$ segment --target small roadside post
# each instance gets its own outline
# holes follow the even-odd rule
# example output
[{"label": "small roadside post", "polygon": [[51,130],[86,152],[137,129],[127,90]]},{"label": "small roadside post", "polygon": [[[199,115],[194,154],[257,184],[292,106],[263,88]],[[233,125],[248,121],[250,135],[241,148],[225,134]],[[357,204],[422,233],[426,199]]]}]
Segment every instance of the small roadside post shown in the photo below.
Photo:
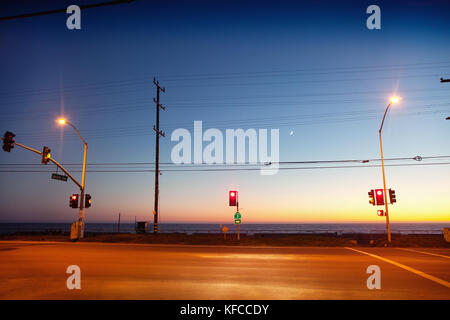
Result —
[{"label": "small roadside post", "polygon": [[221,229],[224,234],[224,240],[226,240],[226,234],[229,230],[230,229],[226,226],[223,226]]}]

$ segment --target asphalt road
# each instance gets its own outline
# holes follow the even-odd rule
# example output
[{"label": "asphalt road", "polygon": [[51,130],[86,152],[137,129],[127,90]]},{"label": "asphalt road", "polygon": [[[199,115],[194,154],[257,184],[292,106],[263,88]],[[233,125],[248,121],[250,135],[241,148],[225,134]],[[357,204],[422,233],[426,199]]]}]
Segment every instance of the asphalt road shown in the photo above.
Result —
[{"label": "asphalt road", "polygon": [[[387,248],[367,248],[361,247],[347,248],[299,247],[292,248],[161,245],[85,243],[65,243],[0,241],[0,299],[301,299],[450,299],[450,249],[415,248],[411,249]],[[81,289],[67,290],[66,281],[70,275],[65,272],[69,265],[79,265],[81,272]],[[365,272],[369,265],[378,265],[381,271],[381,289],[368,290],[366,282],[369,275]]]}]

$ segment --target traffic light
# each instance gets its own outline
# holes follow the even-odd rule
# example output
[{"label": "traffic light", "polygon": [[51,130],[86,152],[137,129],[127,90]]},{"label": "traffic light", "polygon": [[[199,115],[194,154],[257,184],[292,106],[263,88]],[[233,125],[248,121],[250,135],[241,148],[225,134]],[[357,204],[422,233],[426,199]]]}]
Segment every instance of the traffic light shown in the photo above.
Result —
[{"label": "traffic light", "polygon": [[396,199],[395,190],[389,189],[389,191],[390,203],[392,204],[396,202]]},{"label": "traffic light", "polygon": [[229,206],[237,206],[237,191],[229,191]]},{"label": "traffic light", "polygon": [[382,210],[377,210],[377,215],[380,216],[384,216],[384,211]]},{"label": "traffic light", "polygon": [[70,198],[70,202],[69,206],[72,208],[78,208],[79,202],[79,195],[77,194],[73,194]]},{"label": "traffic light", "polygon": [[375,192],[376,204],[379,205],[384,205],[384,194],[383,189],[376,189]]},{"label": "traffic light", "polygon": [[42,164],[48,164],[49,160],[51,156],[50,154],[51,150],[47,147],[45,146],[43,147],[42,158]]},{"label": "traffic light", "polygon": [[7,131],[8,132],[5,132],[3,139],[3,150],[7,152],[10,152],[11,149],[14,148],[14,142],[15,144],[14,138],[15,136],[16,135],[11,132]]},{"label": "traffic light", "polygon": [[374,206],[375,204],[374,191],[372,188],[372,190],[368,192],[369,198],[369,203],[373,205]]},{"label": "traffic light", "polygon": [[86,209],[87,208],[91,207],[91,196],[90,194],[86,194],[85,197],[85,201],[84,205]]}]

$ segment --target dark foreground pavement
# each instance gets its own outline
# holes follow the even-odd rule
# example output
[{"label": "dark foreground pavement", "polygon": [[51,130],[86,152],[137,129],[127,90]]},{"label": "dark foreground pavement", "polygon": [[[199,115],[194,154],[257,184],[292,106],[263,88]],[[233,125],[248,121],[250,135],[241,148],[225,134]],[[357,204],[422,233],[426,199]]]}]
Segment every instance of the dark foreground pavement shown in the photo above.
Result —
[{"label": "dark foreground pavement", "polygon": [[[389,248],[262,247],[202,246],[88,243],[77,243],[0,241],[0,299],[450,299],[450,249],[413,248],[409,249]],[[81,290],[68,290],[66,284],[67,277],[66,270],[69,265],[78,265],[81,270]],[[366,283],[369,276],[365,271],[369,265],[378,265],[381,270],[381,290],[368,290]]]}]

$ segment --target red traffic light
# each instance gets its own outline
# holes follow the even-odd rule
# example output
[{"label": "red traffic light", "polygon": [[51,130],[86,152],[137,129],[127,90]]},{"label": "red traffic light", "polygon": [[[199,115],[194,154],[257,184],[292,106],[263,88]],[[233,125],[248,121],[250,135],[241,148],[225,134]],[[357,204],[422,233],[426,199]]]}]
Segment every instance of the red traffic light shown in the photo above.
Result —
[{"label": "red traffic light", "polygon": [[376,189],[375,192],[376,204],[379,205],[384,205],[384,190],[382,189]]},{"label": "red traffic light", "polygon": [[70,197],[70,201],[69,206],[72,208],[78,208],[79,204],[79,196],[78,194],[74,194]]},{"label": "red traffic light", "polygon": [[237,206],[237,191],[229,191],[229,206]]},{"label": "red traffic light", "polygon": [[385,216],[384,211],[385,210],[377,210],[377,215],[380,216]]}]

